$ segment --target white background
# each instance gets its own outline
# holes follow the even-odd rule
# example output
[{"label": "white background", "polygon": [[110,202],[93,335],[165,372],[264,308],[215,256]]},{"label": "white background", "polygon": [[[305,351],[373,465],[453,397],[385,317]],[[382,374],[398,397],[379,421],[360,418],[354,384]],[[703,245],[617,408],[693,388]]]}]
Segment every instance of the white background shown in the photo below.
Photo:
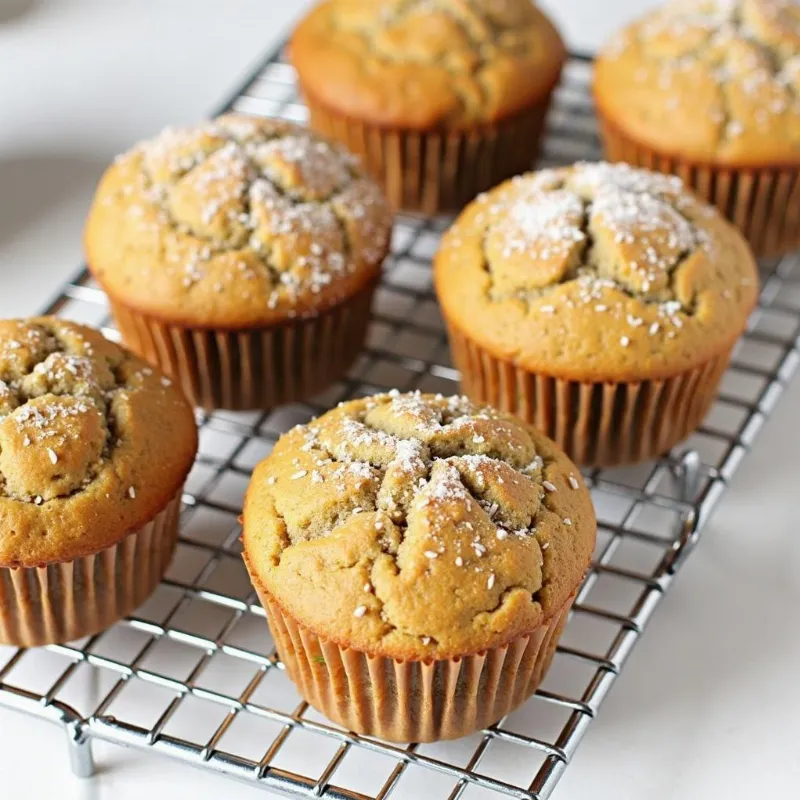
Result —
[{"label": "white background", "polygon": [[[798,491],[800,383],[794,382],[737,476],[701,544],[660,609],[575,757],[555,795],[556,800],[692,800],[796,797],[800,780],[796,728],[800,705],[800,547]],[[0,0],[0,317],[34,312],[79,262],[82,219],[97,179],[111,156],[167,124],[203,117],[308,3],[273,0]],[[143,797],[255,799],[266,795],[141,752],[98,746],[99,776],[92,781],[75,781],[68,772],[61,732],[42,723],[0,710],[0,797],[138,800]],[[573,47],[589,50],[646,3],[629,0],[553,0],[547,3]]]}]

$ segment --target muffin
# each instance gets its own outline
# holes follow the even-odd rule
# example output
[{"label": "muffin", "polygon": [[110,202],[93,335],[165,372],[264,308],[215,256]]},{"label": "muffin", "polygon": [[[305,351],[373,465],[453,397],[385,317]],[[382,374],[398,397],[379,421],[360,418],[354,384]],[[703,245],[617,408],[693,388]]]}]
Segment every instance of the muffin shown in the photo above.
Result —
[{"label": "muffin", "polygon": [[89,269],[110,298],[111,309],[125,344],[178,380],[194,404],[209,409],[263,409],[313,396],[345,373],[363,347],[373,295],[390,242],[391,219],[384,197],[349,153],[287,122],[230,115],[189,128],[169,129],[117,159],[101,180],[85,229],[85,247]]},{"label": "muffin", "polygon": [[707,413],[732,352],[758,296],[756,261],[741,234],[714,210],[687,192],[680,179],[620,165],[596,163],[534,173],[509,181],[472,203],[448,231],[435,258],[434,283],[448,330],[452,357],[467,395],[515,414],[540,428],[580,464],[603,466],[633,462],[663,454],[693,431]]},{"label": "muffin", "polygon": [[595,68],[594,93],[607,157],[681,176],[687,185],[740,227],[758,256],[779,255],[800,245],[800,4],[781,0],[685,0],[670,3],[629,26],[601,52]]},{"label": "muffin", "polygon": [[244,557],[288,673],[309,703],[349,730],[394,741],[432,741],[462,736],[493,723],[525,701],[536,689],[548,667],[595,545],[596,523],[590,496],[576,468],[550,440],[516,418],[461,398],[395,392],[349,402],[281,438],[270,456],[257,467],[246,495],[243,523]]},{"label": "muffin", "polygon": [[460,208],[479,192],[530,168],[537,155],[549,102],[565,60],[565,48],[554,25],[527,0],[330,0],[319,5],[302,21],[291,38],[290,53],[309,112],[311,127],[341,141],[363,159],[394,207],[427,213]]},{"label": "muffin", "polygon": [[168,566],[176,543],[182,487],[196,454],[197,436],[193,413],[183,394],[167,377],[93,330],[53,318],[0,321],[0,643],[25,647],[72,640],[98,632],[134,610],[152,592]]}]

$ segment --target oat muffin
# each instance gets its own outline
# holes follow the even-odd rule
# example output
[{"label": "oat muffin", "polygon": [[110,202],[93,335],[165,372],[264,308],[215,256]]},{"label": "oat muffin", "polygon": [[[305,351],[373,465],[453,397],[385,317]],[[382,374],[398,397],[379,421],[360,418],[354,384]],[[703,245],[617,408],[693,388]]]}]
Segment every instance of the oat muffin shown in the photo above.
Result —
[{"label": "oat muffin", "polygon": [[176,541],[182,487],[196,454],[197,436],[193,413],[184,396],[169,378],[93,330],[53,318],[0,321],[0,643],[24,646],[69,641],[98,632],[137,608],[156,586],[170,562]]},{"label": "oat muffin", "polygon": [[308,702],[348,729],[396,741],[429,741],[462,736],[495,722],[530,697],[547,670],[571,605],[594,550],[596,523],[590,496],[577,469],[549,439],[519,420],[463,398],[391,393],[349,402],[281,438],[270,456],[257,467],[247,493],[244,512],[244,557],[287,670]]},{"label": "oat muffin", "polygon": [[679,0],[646,15],[623,31],[601,52],[596,64],[594,92],[608,158],[680,175],[695,192],[715,205],[741,228],[758,255],[776,255],[799,246],[800,238],[800,4],[785,0]]},{"label": "oat muffin", "polygon": [[382,194],[348,153],[296,126],[279,121],[230,115],[189,128],[169,129],[117,159],[101,180],[85,229],[85,247],[89,268],[110,299],[112,311],[126,344],[179,380],[192,402],[205,408],[256,409],[307,398],[341,377],[362,349],[373,295],[390,242],[391,218]]},{"label": "oat muffin", "polygon": [[695,429],[709,409],[734,346],[757,299],[758,281],[755,261],[742,235],[713,209],[690,195],[679,179],[629,167],[599,163],[533,173],[505,183],[468,206],[444,238],[434,266],[435,287],[448,328],[452,356],[468,396],[514,413],[539,427],[580,464],[607,465],[636,461],[663,454]]},{"label": "oat muffin", "polygon": [[531,167],[537,155],[548,105],[565,59],[565,47],[552,23],[528,0],[327,0],[314,9],[299,25],[291,40],[291,55],[314,129],[340,140],[361,157],[384,188],[393,207],[430,213],[460,208],[479,192]]}]

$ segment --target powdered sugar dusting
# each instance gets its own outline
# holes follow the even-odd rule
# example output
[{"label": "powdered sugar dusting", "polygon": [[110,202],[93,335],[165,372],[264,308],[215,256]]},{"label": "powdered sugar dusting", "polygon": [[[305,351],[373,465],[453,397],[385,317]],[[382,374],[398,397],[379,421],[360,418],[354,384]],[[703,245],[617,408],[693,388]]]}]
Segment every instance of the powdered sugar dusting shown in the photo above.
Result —
[{"label": "powdered sugar dusting", "polygon": [[14,420],[21,430],[31,430],[39,440],[62,436],[53,424],[58,420],[66,420],[90,413],[100,413],[95,403],[88,398],[68,403],[52,403],[45,405],[28,405],[20,409],[14,416]]},{"label": "powdered sugar dusting", "polygon": [[43,318],[31,320],[8,320],[3,322],[0,337],[0,452],[3,462],[0,471],[0,497],[42,505],[56,499],[67,498],[84,490],[103,472],[113,475],[104,490],[108,499],[114,486],[118,498],[129,491],[121,479],[124,464],[116,461],[115,449],[123,445],[130,434],[128,401],[134,394],[143,389],[162,395],[164,390],[153,368],[106,342],[100,349],[86,329],[60,320]]},{"label": "powdered sugar dusting", "polygon": [[302,195],[306,197],[310,195],[317,199],[324,199],[348,183],[350,179],[350,171],[356,164],[354,159],[326,142],[314,139],[304,132],[302,135],[289,135],[261,143],[256,139],[254,144],[245,149],[257,163],[263,166],[263,173],[275,184],[291,191],[297,191],[293,185],[298,183],[302,188]]},{"label": "powdered sugar dusting", "polygon": [[123,193],[124,206],[136,225],[152,225],[157,236],[166,228],[175,228],[186,242],[180,250],[167,250],[165,270],[176,277],[183,289],[194,291],[203,286],[227,303],[267,290],[266,308],[286,307],[289,313],[300,297],[316,296],[332,283],[365,266],[377,267],[384,255],[391,226],[390,210],[376,185],[366,177],[353,155],[304,129],[281,121],[230,115],[190,128],[169,128],[154,139],[140,144],[122,160],[139,159],[143,186]]},{"label": "powdered sugar dusting", "polygon": [[[588,312],[611,315],[632,331],[617,338],[623,348],[640,335],[656,335],[667,326],[680,329],[686,309],[677,297],[671,280],[683,261],[698,250],[713,255],[718,245],[705,220],[716,212],[694,199],[679,178],[618,164],[579,163],[571,168],[546,172],[545,180],[537,173],[520,177],[480,201],[477,223],[486,227],[485,256],[493,282],[489,296],[500,301],[510,296],[526,298],[539,315],[557,316],[561,309],[580,307]],[[644,302],[644,309],[633,312],[628,297]],[[561,284],[570,284],[570,292],[553,292]],[[660,324],[654,326],[653,310]],[[514,258],[522,252],[523,260]]]},{"label": "powdered sugar dusting", "polygon": [[[545,476],[550,465],[537,452],[529,431],[507,415],[473,403],[469,398],[394,392],[348,404],[293,432],[290,453],[275,465],[288,480],[260,484],[279,487],[270,491],[277,506],[286,504],[284,521],[290,542],[345,532],[352,525],[396,559],[400,569],[413,569],[419,580],[451,580],[453,570],[465,571],[463,579],[477,590],[496,595],[498,587],[512,586],[506,550],[539,552],[536,523],[539,509],[553,502],[546,487],[556,488]],[[362,564],[358,587],[381,602],[383,595],[381,572]],[[295,519],[294,498],[316,497],[319,491],[321,515]],[[319,488],[312,485],[316,470],[325,477]]]},{"label": "powdered sugar dusting", "polygon": [[[798,79],[795,54],[800,36],[800,18],[796,3],[789,0],[711,0],[700,2],[693,0],[672,0],[618,36],[604,51],[603,57],[617,60],[634,48],[643,65],[633,76],[633,81],[650,79],[655,91],[662,92],[667,109],[694,110],[696,99],[690,88],[694,83],[710,78],[717,86],[717,96],[707,113],[716,125],[719,145],[735,142],[746,133],[768,131],[775,120],[787,114],[800,118],[800,104],[797,99]],[[745,98],[745,103],[730,101],[738,92]],[[684,81],[684,75],[693,75],[694,81]]]},{"label": "powdered sugar dusting", "polygon": [[534,191],[529,194],[524,193],[509,207],[508,214],[507,242],[505,255],[510,256],[516,252],[524,252],[532,258],[549,258],[566,253],[574,243],[585,240],[585,234],[581,228],[583,217],[583,203],[577,195],[562,189],[549,192]]}]

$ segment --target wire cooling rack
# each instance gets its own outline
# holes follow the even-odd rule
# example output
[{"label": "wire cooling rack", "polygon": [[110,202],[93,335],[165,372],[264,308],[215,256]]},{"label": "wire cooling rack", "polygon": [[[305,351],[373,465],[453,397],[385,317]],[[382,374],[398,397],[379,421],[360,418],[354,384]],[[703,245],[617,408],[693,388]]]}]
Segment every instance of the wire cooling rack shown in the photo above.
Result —
[{"label": "wire cooling rack", "polygon": [[[200,455],[186,488],[181,536],[172,568],[152,598],[132,616],[102,634],[77,642],[35,650],[0,649],[0,703],[64,725],[75,771],[85,777],[92,773],[91,739],[101,739],[153,751],[284,794],[328,798],[545,798],[550,795],[653,612],[703,530],[704,524],[797,366],[800,325],[800,256],[764,263],[761,301],[724,381],[719,398],[701,429],[667,458],[636,467],[588,472],[600,524],[596,555],[544,685],[525,706],[488,730],[452,743],[399,746],[348,734],[302,702],[279,662],[260,607],[241,563],[237,516],[252,467],[268,453],[280,433],[349,397],[390,389],[457,392],[459,376],[450,364],[443,326],[431,287],[430,259],[448,219],[399,218],[392,253],[377,299],[367,350],[347,378],[313,401],[255,414],[214,413],[200,416]],[[600,157],[588,87],[589,59],[572,58],[551,115],[543,162],[552,165]],[[296,94],[293,70],[279,54],[267,58],[223,108],[305,122],[306,113]],[[82,270],[44,310],[97,326],[113,337],[105,296]]]}]

